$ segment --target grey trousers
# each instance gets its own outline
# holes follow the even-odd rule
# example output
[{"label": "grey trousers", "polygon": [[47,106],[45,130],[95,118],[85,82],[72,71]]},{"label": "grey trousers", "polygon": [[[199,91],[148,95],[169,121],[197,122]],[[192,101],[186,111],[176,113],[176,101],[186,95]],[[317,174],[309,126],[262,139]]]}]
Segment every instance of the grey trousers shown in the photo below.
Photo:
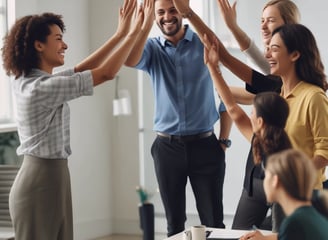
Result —
[{"label": "grey trousers", "polygon": [[24,156],[24,160],[11,189],[9,197],[9,208],[15,232],[15,239],[20,240],[73,240],[73,230],[72,207],[70,177],[66,159],[44,159],[28,156]]}]

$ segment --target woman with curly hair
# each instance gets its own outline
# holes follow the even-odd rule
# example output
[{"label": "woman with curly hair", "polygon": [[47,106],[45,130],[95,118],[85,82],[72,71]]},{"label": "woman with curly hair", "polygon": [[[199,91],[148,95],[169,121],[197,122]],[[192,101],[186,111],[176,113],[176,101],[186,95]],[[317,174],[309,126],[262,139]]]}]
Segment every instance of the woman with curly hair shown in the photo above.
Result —
[{"label": "woman with curly hair", "polygon": [[13,75],[12,87],[16,100],[18,133],[20,138],[20,145],[17,150],[18,155],[24,155],[23,163],[11,189],[9,200],[10,212],[15,232],[15,239],[24,240],[73,240],[73,228],[71,190],[69,171],[67,164],[67,159],[71,152],[70,144],[69,111],[68,101],[83,96],[93,94],[93,87],[114,78],[129,54],[140,32],[143,21],[143,12],[141,7],[132,26],[130,24],[137,6],[136,0],[130,1],[126,0],[119,13],[119,23],[116,33],[96,51],[72,69],[65,70],[54,74],[52,69],[64,65],[64,55],[68,45],[63,40],[63,34],[65,27],[62,16],[52,13],[45,13],[38,15],[29,15],[18,19],[4,39],[2,54],[5,69],[8,75]]}]

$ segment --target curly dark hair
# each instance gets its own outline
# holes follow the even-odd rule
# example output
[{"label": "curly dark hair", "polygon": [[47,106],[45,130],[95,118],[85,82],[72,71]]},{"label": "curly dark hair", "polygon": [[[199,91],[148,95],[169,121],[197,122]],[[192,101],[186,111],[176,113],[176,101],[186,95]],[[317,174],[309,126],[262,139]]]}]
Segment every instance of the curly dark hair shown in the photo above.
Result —
[{"label": "curly dark hair", "polygon": [[256,95],[254,99],[254,107],[256,111],[258,117],[262,117],[265,125],[264,131],[263,135],[255,134],[253,142],[253,155],[254,163],[257,164],[261,163],[263,156],[268,156],[272,154],[293,147],[287,134],[284,130],[289,113],[289,107],[285,99],[278,94],[274,92],[264,92]]},{"label": "curly dark hair", "polygon": [[57,25],[64,33],[65,29],[65,26],[61,16],[53,13],[45,13],[38,15],[28,15],[18,19],[4,38],[4,44],[2,49],[3,66],[7,75],[14,75],[16,79],[22,75],[26,75],[34,68],[38,67],[40,61],[36,50],[34,46],[35,41],[39,41],[45,43],[47,40],[47,36],[51,34],[50,26]]}]

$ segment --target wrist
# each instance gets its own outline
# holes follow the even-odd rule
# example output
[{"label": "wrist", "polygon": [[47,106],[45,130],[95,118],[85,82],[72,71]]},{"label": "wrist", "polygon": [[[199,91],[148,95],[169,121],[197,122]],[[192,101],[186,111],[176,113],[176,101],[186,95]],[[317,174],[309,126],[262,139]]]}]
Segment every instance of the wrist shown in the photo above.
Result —
[{"label": "wrist", "polygon": [[222,144],[227,148],[229,148],[231,145],[231,140],[226,138],[221,138],[217,140],[220,142],[218,143]]},{"label": "wrist", "polygon": [[187,18],[188,19],[192,17],[194,13],[193,12],[191,9],[188,9],[190,10],[185,13],[181,14],[183,18]]},{"label": "wrist", "polygon": [[221,75],[222,74],[221,70],[219,66],[216,66],[216,72]]}]

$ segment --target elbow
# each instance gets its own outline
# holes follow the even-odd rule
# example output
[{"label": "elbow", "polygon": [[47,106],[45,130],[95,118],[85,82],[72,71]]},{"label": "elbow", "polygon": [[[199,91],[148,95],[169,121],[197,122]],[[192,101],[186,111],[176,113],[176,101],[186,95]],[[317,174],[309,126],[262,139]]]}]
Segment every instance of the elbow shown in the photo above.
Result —
[{"label": "elbow", "polygon": [[94,86],[98,85],[109,80],[110,80],[114,79],[116,75],[111,73],[105,73],[101,71],[94,70],[92,73],[93,76]]},{"label": "elbow", "polygon": [[127,61],[123,64],[127,67],[134,67],[136,64],[134,62],[130,61]]},{"label": "elbow", "polygon": [[227,107],[226,105],[226,110],[228,113],[230,117],[233,121],[237,121],[237,120],[240,115],[240,109],[238,105],[236,104],[232,104],[234,105]]},{"label": "elbow", "polygon": [[116,74],[107,74],[105,77],[106,80],[113,80],[116,76]]},{"label": "elbow", "polygon": [[103,72],[103,73],[99,75],[99,78],[102,80],[100,81],[105,81],[114,79],[116,75],[117,72],[110,71],[108,72]]}]

